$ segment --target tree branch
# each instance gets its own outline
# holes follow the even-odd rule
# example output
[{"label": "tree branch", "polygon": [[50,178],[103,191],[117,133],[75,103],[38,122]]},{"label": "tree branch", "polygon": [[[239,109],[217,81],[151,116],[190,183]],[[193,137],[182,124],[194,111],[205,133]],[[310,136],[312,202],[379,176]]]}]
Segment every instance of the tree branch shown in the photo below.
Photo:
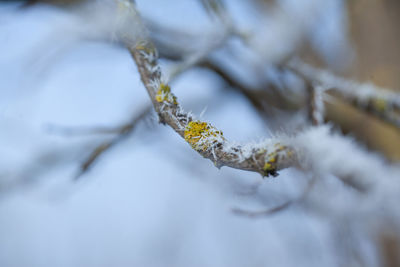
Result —
[{"label": "tree branch", "polygon": [[[129,42],[125,42],[127,47],[135,61],[142,81],[150,97],[154,107],[160,118],[160,122],[168,125],[183,138],[198,152],[204,157],[212,160],[217,167],[227,166],[244,170],[257,172],[264,176],[277,175],[277,171],[293,165],[295,158],[295,153],[294,149],[276,140],[267,140],[259,144],[253,145],[238,145],[228,141],[223,135],[222,131],[217,129],[209,123],[195,119],[193,115],[186,113],[179,104],[176,97],[171,91],[169,85],[164,82],[161,75],[161,70],[157,63],[158,53],[154,45],[146,36],[142,36],[140,40],[133,45]],[[139,22],[140,20],[137,10],[136,12]],[[135,8],[133,4],[129,8]]]},{"label": "tree branch", "polygon": [[317,69],[299,60],[292,60],[287,65],[288,68],[303,78],[307,81],[312,81],[321,86],[323,90],[332,90],[341,97],[358,108],[377,116],[388,123],[400,128],[400,94],[387,89],[377,87],[372,84],[363,84],[341,78],[334,75],[326,71]]}]

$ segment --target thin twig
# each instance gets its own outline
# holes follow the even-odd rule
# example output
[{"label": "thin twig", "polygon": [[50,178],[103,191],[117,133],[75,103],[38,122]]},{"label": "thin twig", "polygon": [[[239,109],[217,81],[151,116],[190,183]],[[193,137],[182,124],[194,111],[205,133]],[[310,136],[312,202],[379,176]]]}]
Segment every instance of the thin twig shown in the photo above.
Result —
[{"label": "thin twig", "polygon": [[309,118],[313,126],[317,126],[323,124],[324,120],[324,104],[322,96],[322,91],[319,87],[312,84],[312,83],[308,82],[307,87],[309,97],[308,110]]},{"label": "thin twig", "polygon": [[76,126],[68,126],[53,125],[49,125],[45,128],[50,134],[66,136],[72,136],[93,135],[108,135],[119,134],[121,131],[121,126],[112,127],[106,126],[90,126],[88,127],[84,126],[80,127]]},{"label": "thin twig", "polygon": [[104,142],[97,146],[83,163],[81,164],[79,173],[76,175],[75,179],[79,178],[87,172],[99,158],[101,156],[108,150],[127,138],[133,131],[139,122],[145,118],[153,108],[151,106],[147,106],[134,116],[130,122],[120,127],[119,126],[118,135],[110,140]]},{"label": "thin twig", "polygon": [[251,218],[260,218],[276,214],[287,209],[295,204],[298,204],[302,202],[308,195],[311,191],[316,181],[316,177],[314,176],[313,176],[308,183],[306,188],[305,189],[299,197],[291,200],[289,200],[275,207],[268,209],[260,211],[251,211],[239,208],[233,208],[232,211],[234,214]]}]

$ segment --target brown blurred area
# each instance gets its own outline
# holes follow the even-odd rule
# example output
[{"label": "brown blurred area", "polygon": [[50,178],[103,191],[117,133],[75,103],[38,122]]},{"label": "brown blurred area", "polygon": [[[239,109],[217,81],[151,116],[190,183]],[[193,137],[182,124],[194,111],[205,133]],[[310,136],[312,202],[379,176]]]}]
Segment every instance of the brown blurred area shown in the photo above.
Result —
[{"label": "brown blurred area", "polygon": [[[400,54],[398,51],[400,44],[400,1],[396,0],[350,0],[348,3],[348,15],[350,24],[349,35],[356,55],[355,60],[350,67],[349,72],[344,74],[348,78],[354,79],[363,82],[371,82],[378,86],[384,87],[393,90],[400,91]],[[341,126],[342,130],[346,133],[351,133],[363,141],[369,148],[382,153],[390,160],[396,161],[400,161],[400,131],[396,127],[384,122],[372,115],[366,114],[346,103],[342,102],[338,104],[331,104],[327,103],[327,117]]]},{"label": "brown blurred area", "polygon": [[361,80],[369,80],[379,86],[396,89],[399,88],[400,82],[399,68],[400,66],[400,54],[398,51],[400,43],[400,1],[396,0],[354,0],[349,2],[349,15],[351,23],[350,28],[351,37],[356,48],[357,60],[354,65],[353,71],[357,78]]},{"label": "brown blurred area", "polygon": [[[350,23],[350,32],[356,55],[356,59],[352,67],[352,76],[361,81],[370,81],[379,86],[399,91],[400,85],[400,54],[398,51],[400,44],[400,2],[397,0],[352,0],[348,2],[348,8]],[[367,145],[373,149],[381,151],[390,159],[400,161],[400,130],[377,119],[367,115],[362,116],[354,111],[346,112],[342,110],[344,114],[340,117],[346,118],[346,113],[349,113],[354,122],[349,125],[355,133],[365,140]]]},{"label": "brown blurred area", "polygon": [[[364,83],[371,82],[377,86],[400,92],[400,54],[397,50],[400,46],[400,0],[349,0],[346,1],[349,26],[349,38],[355,55],[353,63],[345,69],[336,70],[338,75],[346,78]],[[326,102],[326,120],[331,121],[340,126],[343,133],[353,135],[370,149],[382,154],[390,161],[400,161],[400,129],[382,120],[375,115],[369,114],[338,98],[332,95],[336,102]],[[312,65],[321,68],[331,70],[331,66],[327,66],[322,58],[318,56],[313,47],[306,40],[297,52],[301,58]],[[279,4],[274,0],[257,0],[256,2],[264,4]]]}]

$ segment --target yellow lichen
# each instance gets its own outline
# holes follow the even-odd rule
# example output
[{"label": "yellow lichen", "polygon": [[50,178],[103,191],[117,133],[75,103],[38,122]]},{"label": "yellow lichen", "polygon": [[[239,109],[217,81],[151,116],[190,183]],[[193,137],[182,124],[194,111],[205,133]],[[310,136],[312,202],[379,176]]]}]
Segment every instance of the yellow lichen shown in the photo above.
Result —
[{"label": "yellow lichen", "polygon": [[158,90],[155,97],[157,102],[165,102],[176,105],[178,104],[176,96],[173,95],[169,86],[163,83],[162,82],[159,86]]},{"label": "yellow lichen", "polygon": [[372,99],[372,105],[377,111],[382,112],[386,110],[387,108],[387,104],[386,100],[379,98],[375,99]]},{"label": "yellow lichen", "polygon": [[265,163],[263,167],[263,169],[264,175],[268,177],[270,175],[275,176],[279,175],[277,173],[278,163],[279,157],[285,155],[288,157],[292,157],[293,155],[293,151],[289,149],[288,148],[288,147],[279,143],[274,144],[275,150],[265,156]]},{"label": "yellow lichen", "polygon": [[267,155],[265,163],[263,167],[264,175],[268,177],[270,175],[276,176],[277,175],[276,173],[278,157],[278,152],[276,151],[273,152]]},{"label": "yellow lichen", "polygon": [[153,54],[154,52],[154,48],[147,46],[146,46],[142,44],[137,44],[139,45],[136,45],[135,49],[138,50],[144,51],[147,54]]},{"label": "yellow lichen", "polygon": [[271,163],[268,162],[264,164],[263,170],[266,172],[271,172],[269,171],[273,170],[273,167]]},{"label": "yellow lichen", "polygon": [[208,149],[219,141],[224,140],[222,131],[218,130],[209,124],[205,122],[197,121],[190,121],[186,127],[184,133],[184,138],[194,149],[204,151]]},{"label": "yellow lichen", "polygon": [[135,48],[137,50],[144,51],[144,53],[149,55],[154,54],[156,53],[154,45],[153,45],[150,43],[143,40],[141,40],[136,43]]}]

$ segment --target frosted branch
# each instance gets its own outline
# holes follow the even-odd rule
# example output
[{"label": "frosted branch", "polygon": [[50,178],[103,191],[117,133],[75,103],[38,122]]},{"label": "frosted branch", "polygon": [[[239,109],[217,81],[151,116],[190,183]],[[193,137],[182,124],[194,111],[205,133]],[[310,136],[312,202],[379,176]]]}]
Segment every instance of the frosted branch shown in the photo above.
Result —
[{"label": "frosted branch", "polygon": [[[176,96],[172,93],[169,85],[163,80],[160,68],[157,63],[158,53],[151,41],[146,36],[142,36],[133,47],[128,42],[126,45],[133,57],[137,66],[143,83],[150,97],[154,107],[159,116],[161,122],[168,125],[190,144],[192,148],[199,152],[202,156],[211,160],[218,167],[227,166],[239,169],[257,172],[264,176],[277,175],[277,171],[293,165],[295,158],[295,153],[293,149],[278,140],[274,140],[270,139],[258,144],[244,145],[240,145],[230,142],[224,137],[223,132],[217,129],[208,122],[197,120],[193,115],[186,113],[180,105]],[[140,20],[138,14],[136,19]]]},{"label": "frosted branch", "polygon": [[328,71],[317,69],[299,60],[291,60],[287,67],[307,80],[317,84],[325,91],[333,89],[344,98],[359,108],[377,115],[387,122],[399,127],[400,127],[400,118],[396,112],[400,110],[400,94],[397,93],[388,89],[378,87],[370,83],[360,83],[342,78],[334,75]]}]

